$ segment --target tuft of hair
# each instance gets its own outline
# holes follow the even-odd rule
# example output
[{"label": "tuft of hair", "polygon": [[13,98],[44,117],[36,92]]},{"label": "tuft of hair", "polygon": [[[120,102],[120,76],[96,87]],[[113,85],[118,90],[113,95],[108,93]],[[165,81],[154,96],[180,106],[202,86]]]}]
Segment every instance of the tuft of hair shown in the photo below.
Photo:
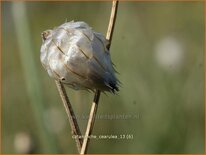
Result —
[{"label": "tuft of hair", "polygon": [[119,92],[119,89],[116,82],[115,83],[111,81],[109,83],[105,83],[105,85],[109,88],[110,92],[114,93],[115,94],[118,90]]}]

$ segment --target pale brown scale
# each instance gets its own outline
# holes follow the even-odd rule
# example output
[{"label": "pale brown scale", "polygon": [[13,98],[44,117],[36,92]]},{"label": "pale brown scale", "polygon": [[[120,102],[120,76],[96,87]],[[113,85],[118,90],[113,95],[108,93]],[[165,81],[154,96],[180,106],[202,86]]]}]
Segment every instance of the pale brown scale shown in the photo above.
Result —
[{"label": "pale brown scale", "polygon": [[61,79],[61,76],[54,70],[51,71],[54,73],[55,73],[55,75],[59,78],[57,79]]},{"label": "pale brown scale", "polygon": [[62,49],[56,44],[54,40],[52,40],[52,41],[58,49],[62,54],[66,55]]},{"label": "pale brown scale", "polygon": [[87,56],[85,52],[77,45],[76,45],[79,49],[79,51],[88,59],[92,59],[88,56]]},{"label": "pale brown scale", "polygon": [[102,65],[98,59],[94,56],[93,57],[98,64],[98,66],[99,64],[104,71],[105,69],[103,65]]},{"label": "pale brown scale", "polygon": [[70,72],[74,74],[82,79],[86,79],[84,76],[77,73],[71,69],[68,65],[69,64],[64,64],[64,67]]},{"label": "pale brown scale", "polygon": [[92,41],[85,33],[80,31],[80,33],[81,33],[90,41]]}]

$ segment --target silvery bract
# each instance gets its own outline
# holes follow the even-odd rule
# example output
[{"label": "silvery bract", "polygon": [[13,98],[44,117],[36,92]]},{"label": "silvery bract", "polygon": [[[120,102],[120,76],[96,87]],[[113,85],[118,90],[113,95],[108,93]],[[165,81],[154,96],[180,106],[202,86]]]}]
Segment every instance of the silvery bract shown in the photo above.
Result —
[{"label": "silvery bract", "polygon": [[42,65],[47,71],[50,76],[75,89],[89,89],[91,90],[98,89],[102,91],[111,91],[113,92],[118,90],[118,83],[114,73],[115,72],[112,64],[109,52],[107,48],[108,42],[105,38],[101,33],[94,32],[85,22],[75,22],[67,22],[52,30],[47,30],[42,33],[43,42],[41,48],[41,53],[40,57]]}]

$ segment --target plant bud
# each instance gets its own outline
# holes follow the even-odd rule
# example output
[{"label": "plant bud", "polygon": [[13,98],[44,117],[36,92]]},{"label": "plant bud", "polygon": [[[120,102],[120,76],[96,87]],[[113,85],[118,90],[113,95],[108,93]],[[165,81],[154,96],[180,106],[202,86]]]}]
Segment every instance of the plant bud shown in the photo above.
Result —
[{"label": "plant bud", "polygon": [[115,71],[112,64],[109,51],[108,52],[107,46],[109,43],[101,33],[94,32],[85,22],[76,22],[72,21],[63,24],[57,27],[52,30],[47,30],[42,33],[42,38],[43,42],[41,48],[40,59],[43,66],[47,71],[50,76],[58,80],[76,90],[81,89],[87,89],[92,90],[97,89],[103,91],[109,91],[113,92],[118,91],[118,81],[115,76]]}]

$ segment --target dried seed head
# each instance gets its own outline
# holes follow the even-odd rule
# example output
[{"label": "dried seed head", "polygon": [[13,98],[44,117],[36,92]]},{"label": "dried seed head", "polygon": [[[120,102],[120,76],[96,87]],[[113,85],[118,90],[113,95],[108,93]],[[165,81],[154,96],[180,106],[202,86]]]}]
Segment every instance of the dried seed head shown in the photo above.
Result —
[{"label": "dried seed head", "polygon": [[42,65],[47,71],[50,76],[54,78],[75,89],[89,89],[91,90],[98,89],[102,91],[111,91],[113,92],[118,91],[118,81],[115,76],[115,72],[112,64],[109,52],[107,48],[108,42],[105,38],[101,33],[94,32],[85,22],[71,22],[67,22],[52,30],[43,31],[42,36],[43,42],[41,48],[41,53],[40,57]]}]

